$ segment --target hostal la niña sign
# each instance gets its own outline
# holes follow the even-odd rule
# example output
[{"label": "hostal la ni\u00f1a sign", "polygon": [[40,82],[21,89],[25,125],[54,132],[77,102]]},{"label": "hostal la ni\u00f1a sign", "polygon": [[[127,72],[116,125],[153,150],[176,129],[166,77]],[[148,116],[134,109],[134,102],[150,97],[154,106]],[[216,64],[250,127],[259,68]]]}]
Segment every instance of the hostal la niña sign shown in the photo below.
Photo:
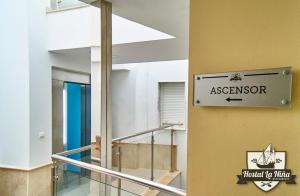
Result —
[{"label": "hostal la ni\u00f1a sign", "polygon": [[296,184],[296,175],[293,175],[291,169],[286,169],[286,164],[287,156],[285,151],[277,151],[270,144],[267,148],[261,151],[248,151],[246,159],[247,161],[247,169],[243,169],[240,175],[237,175],[238,179],[237,184],[244,185],[249,182],[253,182],[258,188],[266,192],[270,191],[276,187],[280,182],[284,182],[289,185],[293,185]]},{"label": "hostal la ni\u00f1a sign", "polygon": [[194,105],[205,106],[240,106],[273,107],[289,107],[291,102],[292,71],[290,67],[285,67],[283,68],[267,69],[248,71],[237,72],[219,73],[199,75],[194,75]]}]

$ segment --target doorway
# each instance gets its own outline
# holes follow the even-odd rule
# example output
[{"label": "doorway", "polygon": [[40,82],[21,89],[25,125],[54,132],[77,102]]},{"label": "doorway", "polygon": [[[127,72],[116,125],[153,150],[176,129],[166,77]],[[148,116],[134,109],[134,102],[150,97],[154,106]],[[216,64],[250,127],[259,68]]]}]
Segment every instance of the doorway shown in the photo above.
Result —
[{"label": "doorway", "polygon": [[[53,154],[86,146],[91,144],[91,91],[90,78],[89,74],[74,72],[68,70],[54,69],[52,71],[52,121],[53,125],[52,140],[52,152]],[[70,158],[86,162],[90,162],[90,154],[89,150],[84,152],[78,153],[70,156]],[[79,169],[79,167],[71,166],[66,166],[67,170],[69,171],[83,174],[84,172]]]}]

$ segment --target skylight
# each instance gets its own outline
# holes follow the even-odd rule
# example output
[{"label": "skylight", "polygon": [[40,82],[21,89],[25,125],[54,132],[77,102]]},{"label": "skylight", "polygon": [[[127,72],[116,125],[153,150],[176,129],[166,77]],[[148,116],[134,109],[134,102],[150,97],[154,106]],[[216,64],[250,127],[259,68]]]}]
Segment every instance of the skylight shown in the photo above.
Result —
[{"label": "skylight", "polygon": [[112,40],[113,44],[120,44],[138,42],[152,41],[155,40],[171,39],[175,38],[175,37],[159,31],[143,25],[126,19],[113,14],[112,19]]}]

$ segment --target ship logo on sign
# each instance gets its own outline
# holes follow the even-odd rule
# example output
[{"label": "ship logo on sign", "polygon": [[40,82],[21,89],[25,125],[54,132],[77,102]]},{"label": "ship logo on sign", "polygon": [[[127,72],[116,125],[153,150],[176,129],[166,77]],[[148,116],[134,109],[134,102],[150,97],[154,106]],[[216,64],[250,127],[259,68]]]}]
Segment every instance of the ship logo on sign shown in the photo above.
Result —
[{"label": "ship logo on sign", "polygon": [[272,145],[270,145],[262,151],[247,151],[247,165],[248,169],[242,170],[242,175],[238,175],[239,180],[237,184],[247,184],[247,182],[252,182],[260,189],[266,192],[268,192],[275,188],[281,181],[285,181],[287,185],[288,184],[296,184],[295,180],[296,176],[292,174],[291,170],[286,169],[286,152],[282,151],[276,152]]},{"label": "ship logo on sign", "polygon": [[[252,169],[269,170],[275,169],[275,165],[277,169],[285,169],[285,156],[286,152],[275,152],[275,150],[270,144],[265,151],[261,152],[247,152],[247,155],[248,169]],[[279,181],[254,181],[254,184],[259,188],[265,191],[269,191],[276,187],[279,183]]]},{"label": "ship logo on sign", "polygon": [[233,82],[239,81],[243,80],[242,79],[239,73],[234,73],[236,74],[232,74],[230,78],[230,81],[235,81]]}]

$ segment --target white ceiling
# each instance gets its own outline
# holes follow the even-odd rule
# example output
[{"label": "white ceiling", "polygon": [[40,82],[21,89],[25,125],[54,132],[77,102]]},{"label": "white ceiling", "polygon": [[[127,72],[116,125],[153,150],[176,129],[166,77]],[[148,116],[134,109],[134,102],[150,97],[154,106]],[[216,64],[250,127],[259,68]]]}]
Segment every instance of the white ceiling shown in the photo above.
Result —
[{"label": "white ceiling", "polygon": [[[120,44],[113,45],[113,56],[117,57],[113,59],[113,63],[131,63],[155,61],[173,60],[188,59],[189,10],[189,0],[107,0],[112,2],[113,12],[114,14],[135,22],[175,37],[172,39],[167,39]],[[95,5],[99,7],[99,1],[89,0],[81,0],[84,2]]]}]

